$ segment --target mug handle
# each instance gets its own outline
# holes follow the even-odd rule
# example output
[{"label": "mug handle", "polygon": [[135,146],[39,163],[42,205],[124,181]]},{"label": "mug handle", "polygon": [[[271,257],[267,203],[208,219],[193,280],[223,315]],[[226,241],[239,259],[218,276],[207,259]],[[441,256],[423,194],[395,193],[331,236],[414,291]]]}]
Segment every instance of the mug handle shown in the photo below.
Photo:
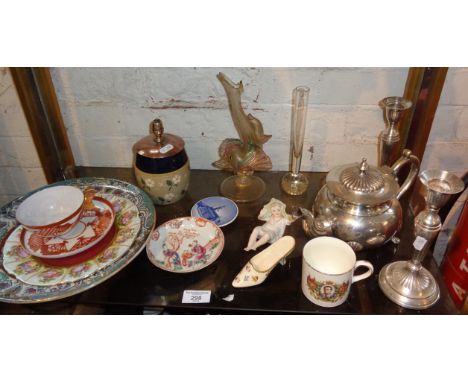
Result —
[{"label": "mug handle", "polygon": [[353,271],[353,275],[352,279],[351,284],[358,281],[365,279],[371,276],[374,271],[374,269],[373,265],[369,262],[364,260],[358,260],[355,265],[354,270],[358,269],[357,268],[362,266],[368,268],[368,270],[362,274],[355,276]]}]

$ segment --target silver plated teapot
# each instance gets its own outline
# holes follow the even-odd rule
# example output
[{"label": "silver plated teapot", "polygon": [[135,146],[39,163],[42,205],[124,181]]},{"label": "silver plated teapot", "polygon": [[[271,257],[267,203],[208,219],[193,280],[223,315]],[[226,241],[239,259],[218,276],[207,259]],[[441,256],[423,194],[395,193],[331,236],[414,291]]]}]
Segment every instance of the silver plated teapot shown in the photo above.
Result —
[{"label": "silver plated teapot", "polygon": [[[397,160],[392,167],[384,166],[380,168],[368,164],[365,158],[359,163],[343,165],[334,168],[327,174],[326,183],[317,194],[313,207],[313,212],[303,208],[300,209],[304,218],[302,227],[308,236],[333,236],[345,241],[356,251],[381,246],[389,240],[401,229],[403,221],[402,209],[399,200],[402,195],[409,189],[414,182],[419,169],[419,159],[408,150],[404,150],[402,157]],[[397,175],[400,169],[408,163],[412,166],[406,178],[400,188],[397,179]]]}]

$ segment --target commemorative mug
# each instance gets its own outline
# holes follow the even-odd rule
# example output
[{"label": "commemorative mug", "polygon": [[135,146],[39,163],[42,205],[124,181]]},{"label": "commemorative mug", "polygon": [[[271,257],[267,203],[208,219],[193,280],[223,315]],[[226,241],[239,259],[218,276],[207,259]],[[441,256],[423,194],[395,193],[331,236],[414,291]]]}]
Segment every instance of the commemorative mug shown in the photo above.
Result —
[{"label": "commemorative mug", "polygon": [[[302,281],[302,290],[305,296],[312,302],[317,305],[324,307],[335,307],[345,302],[349,294],[351,284],[357,281],[362,280],[371,276],[374,270],[373,266],[370,262],[361,260],[357,261],[355,253],[351,247],[345,242],[339,239],[332,237],[318,237],[307,242],[303,250]],[[354,275],[354,270],[359,267],[365,267],[369,269],[361,275]]]}]

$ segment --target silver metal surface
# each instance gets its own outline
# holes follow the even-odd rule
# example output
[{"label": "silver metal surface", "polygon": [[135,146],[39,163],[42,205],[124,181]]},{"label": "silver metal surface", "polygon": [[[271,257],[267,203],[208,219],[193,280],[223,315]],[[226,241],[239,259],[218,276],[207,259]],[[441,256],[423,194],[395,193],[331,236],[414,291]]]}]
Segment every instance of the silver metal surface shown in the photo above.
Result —
[{"label": "silver metal surface", "polygon": [[399,156],[400,144],[400,136],[398,128],[404,111],[412,107],[412,102],[401,97],[387,97],[381,101],[381,104],[385,109],[386,128],[379,134],[379,142],[378,163],[379,167],[386,166],[391,167]]},{"label": "silver metal surface", "polygon": [[340,181],[347,190],[358,191],[364,193],[369,193],[377,191],[383,188],[385,184],[382,174],[378,169],[370,168],[365,157],[363,158],[359,166],[352,166],[345,169],[340,176]]},{"label": "silver metal surface", "polygon": [[[377,205],[388,201],[394,197],[398,191],[399,187],[391,170],[383,171],[375,166],[369,165],[366,170],[361,176],[360,174],[362,162],[337,166],[330,170],[326,178],[326,185],[331,194],[350,203],[366,205]],[[360,187],[357,187],[357,183],[361,183]]]},{"label": "silver metal surface", "polygon": [[386,265],[382,269],[379,275],[379,286],[387,297],[396,304],[406,308],[419,310],[426,309],[434,305],[438,300],[440,296],[440,290],[436,281],[430,272],[423,267],[418,271],[411,270],[410,265],[410,261],[398,261]]},{"label": "silver metal surface", "polygon": [[409,163],[411,164],[410,171],[405,180],[396,194],[396,198],[400,199],[403,194],[411,187],[414,182],[419,171],[420,165],[420,161],[416,156],[412,154],[411,150],[405,149],[401,157],[395,162],[391,168],[391,171],[396,179],[399,171],[405,166]]},{"label": "silver metal surface", "polygon": [[367,248],[374,248],[382,245],[392,238],[401,228],[403,214],[398,198],[414,182],[416,174],[419,168],[419,162],[408,149],[409,154],[397,161],[396,172],[400,169],[403,163],[411,162],[412,170],[400,188],[394,176],[394,170],[387,167],[381,169],[367,164],[365,159],[359,164],[349,164],[336,167],[330,171],[326,178],[326,184],[318,193],[311,211],[301,208],[302,216],[304,217],[303,228],[308,236],[333,236],[345,241],[357,251]]},{"label": "silver metal surface", "polygon": [[445,171],[433,170],[427,170],[420,174],[421,181],[426,188],[426,208],[417,215],[414,222],[414,238],[421,241],[418,246],[415,242],[411,261],[399,261],[388,264],[382,269],[379,275],[379,285],[386,296],[400,306],[413,309],[425,309],[436,303],[439,297],[439,288],[435,279],[421,264],[431,245],[437,236],[441,228],[441,220],[438,214],[439,209],[448,201],[448,197],[463,190],[464,184],[458,177]]}]

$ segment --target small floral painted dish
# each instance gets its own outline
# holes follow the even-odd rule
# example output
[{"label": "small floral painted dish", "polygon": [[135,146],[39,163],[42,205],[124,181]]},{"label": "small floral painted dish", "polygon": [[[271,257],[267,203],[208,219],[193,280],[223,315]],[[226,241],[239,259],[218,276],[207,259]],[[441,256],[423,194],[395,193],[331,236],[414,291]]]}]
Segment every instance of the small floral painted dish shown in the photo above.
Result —
[{"label": "small floral painted dish", "polygon": [[164,270],[176,273],[187,273],[197,271],[206,267],[215,261],[220,255],[224,246],[224,236],[220,228],[212,222],[206,219],[199,217],[184,217],[171,220],[163,224],[153,231],[147,244],[146,249],[149,260],[156,266]]},{"label": "small floral painted dish", "polygon": [[226,226],[234,221],[238,215],[238,205],[230,199],[219,196],[213,196],[202,199],[195,204],[191,210],[191,216],[196,217],[202,217],[211,221],[220,227]]}]

